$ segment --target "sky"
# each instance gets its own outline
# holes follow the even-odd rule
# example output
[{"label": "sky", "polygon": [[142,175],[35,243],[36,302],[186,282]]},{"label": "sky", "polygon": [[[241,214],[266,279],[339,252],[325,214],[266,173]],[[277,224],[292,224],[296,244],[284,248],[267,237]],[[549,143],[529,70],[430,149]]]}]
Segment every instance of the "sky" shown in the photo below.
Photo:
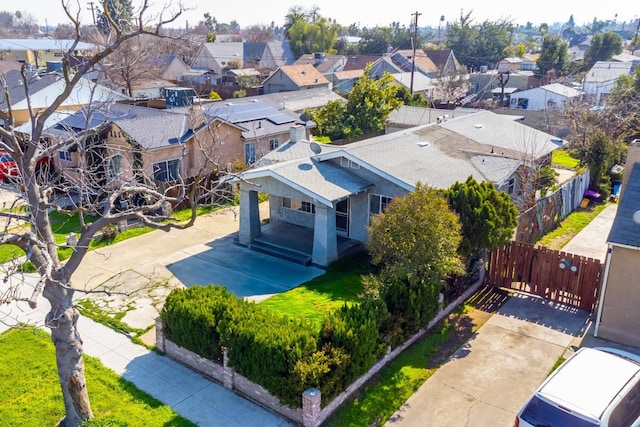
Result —
[{"label": "sky", "polygon": [[[413,19],[413,14],[418,13],[418,27],[438,26],[441,16],[445,16],[445,21],[456,21],[462,12],[470,13],[475,22],[494,21],[504,18],[522,26],[529,22],[537,26],[542,22],[550,24],[567,22],[572,14],[577,25],[589,24],[595,18],[602,21],[611,20],[631,22],[640,17],[640,9],[633,0],[588,1],[578,0],[548,0],[508,1],[488,0],[483,3],[472,0],[448,0],[437,2],[420,2],[413,0],[374,1],[350,0],[320,0],[316,2],[271,0],[216,1],[210,0],[181,0],[184,6],[190,9],[177,20],[175,27],[184,27],[188,21],[190,28],[202,20],[204,12],[209,12],[220,23],[228,23],[235,19],[242,28],[257,24],[282,26],[289,8],[300,5],[307,9],[314,5],[319,7],[320,16],[334,19],[340,24],[346,26],[355,23],[362,27],[384,26],[394,22],[409,26]],[[39,24],[53,26],[69,22],[64,14],[60,0],[23,0],[19,2],[2,2],[1,10],[26,12],[34,16]],[[90,0],[64,0],[72,5],[74,11],[80,11],[82,22],[92,23]],[[149,0],[156,8],[169,3],[178,4],[177,0]],[[133,5],[140,4],[142,0],[133,0]],[[100,0],[94,0],[96,6]]]}]

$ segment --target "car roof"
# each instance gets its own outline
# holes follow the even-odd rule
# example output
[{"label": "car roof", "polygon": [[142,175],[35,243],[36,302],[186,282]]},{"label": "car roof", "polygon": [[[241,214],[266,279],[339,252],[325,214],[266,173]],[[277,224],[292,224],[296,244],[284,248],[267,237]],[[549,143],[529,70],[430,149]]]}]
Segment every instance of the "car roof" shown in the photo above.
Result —
[{"label": "car roof", "polygon": [[603,349],[585,348],[580,349],[557,370],[540,388],[538,393],[548,400],[555,402],[572,410],[595,419],[600,419],[611,402],[621,390],[634,376],[640,372],[640,363]]}]

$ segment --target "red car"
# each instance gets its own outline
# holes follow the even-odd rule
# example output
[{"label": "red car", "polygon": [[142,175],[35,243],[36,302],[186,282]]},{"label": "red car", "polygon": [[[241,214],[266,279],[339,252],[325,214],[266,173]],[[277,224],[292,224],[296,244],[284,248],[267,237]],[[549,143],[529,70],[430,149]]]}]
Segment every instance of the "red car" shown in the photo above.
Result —
[{"label": "red car", "polygon": [[[18,177],[20,174],[18,167],[14,160],[9,153],[0,150],[0,180],[7,180]],[[40,159],[37,163],[37,169],[49,163],[50,159],[47,157]]]}]

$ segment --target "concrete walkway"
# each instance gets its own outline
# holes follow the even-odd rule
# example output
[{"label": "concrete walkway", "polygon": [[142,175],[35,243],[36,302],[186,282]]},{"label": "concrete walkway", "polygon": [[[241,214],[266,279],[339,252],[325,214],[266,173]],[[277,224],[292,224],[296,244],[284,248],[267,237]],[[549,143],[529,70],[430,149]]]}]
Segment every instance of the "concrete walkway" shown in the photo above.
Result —
[{"label": "concrete walkway", "polygon": [[617,212],[618,204],[613,203],[609,205],[572,239],[561,250],[568,253],[571,253],[593,258],[604,262],[607,254],[608,246],[607,241],[612,224]]}]

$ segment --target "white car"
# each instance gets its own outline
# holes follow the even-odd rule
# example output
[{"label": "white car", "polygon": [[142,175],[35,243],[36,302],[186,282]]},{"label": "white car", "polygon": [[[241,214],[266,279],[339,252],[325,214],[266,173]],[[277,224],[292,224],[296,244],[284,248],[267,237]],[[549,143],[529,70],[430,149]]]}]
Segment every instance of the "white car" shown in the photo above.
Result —
[{"label": "white car", "polygon": [[621,427],[640,427],[640,356],[627,352],[611,348],[585,348],[580,349],[570,357],[542,383],[516,416],[514,427],[589,427],[598,426]]}]

